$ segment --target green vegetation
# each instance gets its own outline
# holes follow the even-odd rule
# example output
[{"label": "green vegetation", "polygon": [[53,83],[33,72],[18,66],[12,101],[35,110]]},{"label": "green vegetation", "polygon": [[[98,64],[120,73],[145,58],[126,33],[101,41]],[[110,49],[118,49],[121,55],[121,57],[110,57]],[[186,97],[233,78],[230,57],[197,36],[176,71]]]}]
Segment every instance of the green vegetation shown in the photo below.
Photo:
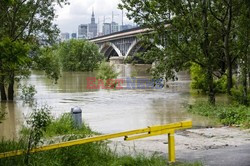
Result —
[{"label": "green vegetation", "polygon": [[[191,84],[191,88],[196,89],[201,92],[206,93],[208,92],[208,87],[206,79],[205,71],[199,66],[196,64],[192,64],[190,68],[190,73],[192,81]],[[215,93],[226,93],[227,87],[227,80],[226,75],[224,75],[214,80],[214,87]]]},{"label": "green vegetation", "polygon": [[98,48],[94,43],[91,43],[85,40],[70,40],[64,42],[59,45],[58,50],[58,56],[60,60],[62,68],[65,71],[92,71],[98,67],[98,63],[103,59],[103,56],[99,53]]},{"label": "green vegetation", "polygon": [[100,80],[104,81],[105,86],[114,87],[116,86],[117,82],[113,81],[112,82],[110,81],[116,79],[119,74],[120,73],[118,73],[114,70],[114,66],[104,61],[100,64],[100,65],[98,69],[97,78],[97,79],[101,79]]},{"label": "green vegetation", "polygon": [[0,123],[2,123],[3,119],[4,121],[5,115],[6,113],[4,109],[0,107]]},{"label": "green vegetation", "polygon": [[[27,154],[19,156],[1,159],[0,160],[0,164],[7,166],[18,165],[16,166],[27,165],[72,165],[91,166],[95,165],[97,166],[101,165],[114,166],[161,166],[166,165],[167,161],[162,157],[153,154],[151,157],[147,157],[141,154],[133,157],[128,155],[120,156],[109,149],[106,141],[102,142],[91,143],[52,150],[44,152],[40,152],[32,154],[28,152]],[[26,127],[22,130],[19,140],[0,140],[0,152],[4,152],[19,149],[28,149],[45,144],[49,144],[61,141],[67,141],[79,138],[84,138],[97,133],[92,132],[88,126],[84,124],[80,129],[75,129],[72,119],[70,114],[64,114],[58,119],[53,120],[50,116],[49,107],[43,105],[43,107],[35,109],[31,116],[30,120],[28,120],[28,128]],[[176,166],[200,166],[200,163],[189,164],[181,163],[177,163]]]},{"label": "green vegetation", "polygon": [[250,128],[250,107],[244,106],[245,105],[233,104],[229,105],[221,104],[212,105],[205,102],[198,102],[193,105],[192,104],[188,110],[189,111],[193,113],[212,118],[218,119],[222,124],[231,126],[234,125]]},{"label": "green vegetation", "polygon": [[[6,1],[0,1],[0,23],[1,21],[0,28],[0,81],[1,101],[10,100],[10,101],[14,100],[14,86],[15,82],[23,78],[29,77],[32,61],[34,57],[34,53],[39,46],[50,45],[54,43],[57,39],[58,33],[59,35],[59,30],[53,23],[55,17],[55,13],[56,5],[68,4],[67,0],[57,0],[45,1],[37,0],[39,1],[29,0],[22,1],[20,0],[10,0]],[[46,66],[50,65],[48,63]]]},{"label": "green vegetation", "polygon": [[153,33],[142,36],[142,41],[152,48],[144,55],[147,59],[155,62],[155,68],[151,69],[154,77],[165,77],[167,80],[175,78],[175,72],[188,69],[194,64],[200,68],[202,73],[200,78],[195,76],[198,82],[197,87],[206,90],[210,104],[215,104],[215,93],[219,91],[225,91],[226,85],[226,92],[231,96],[231,90],[234,86],[233,79],[233,75],[235,71],[240,70],[240,74],[241,80],[238,82],[243,86],[241,94],[244,99],[244,105],[248,104],[247,100],[250,77],[249,35],[250,25],[246,23],[250,22],[250,16],[249,1],[243,0],[203,0],[199,1],[193,0],[183,0],[177,1],[171,0],[167,1],[157,0],[150,0],[146,1],[136,0],[131,1],[123,0],[118,8],[128,10],[127,17],[132,19],[140,26],[152,29]]},{"label": "green vegetation", "polygon": [[61,68],[58,53],[58,47],[59,46],[55,45],[52,47],[44,47],[40,48],[35,51],[34,61],[32,67],[32,69],[45,71],[45,73],[49,79],[51,79],[55,81],[56,84],[60,76],[60,72]]},{"label": "green vegetation", "polygon": [[153,62],[154,61],[150,61],[146,58],[144,58],[144,54],[142,53],[135,53],[134,56],[128,56],[124,61],[125,65],[126,63],[131,64],[152,64]]},{"label": "green vegetation", "polygon": [[22,86],[21,87],[21,91],[22,95],[21,93],[21,98],[26,101],[28,101],[33,100],[35,95],[37,92],[34,85],[27,85],[29,86],[24,85]]}]

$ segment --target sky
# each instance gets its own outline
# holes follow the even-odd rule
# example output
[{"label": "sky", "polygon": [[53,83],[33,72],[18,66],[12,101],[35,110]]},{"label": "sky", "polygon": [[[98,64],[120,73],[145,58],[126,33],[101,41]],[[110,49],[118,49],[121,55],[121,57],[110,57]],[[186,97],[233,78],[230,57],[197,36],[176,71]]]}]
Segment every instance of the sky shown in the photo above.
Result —
[{"label": "sky", "polygon": [[[70,5],[63,6],[63,8],[57,7],[56,14],[57,14],[57,18],[55,19],[55,23],[57,24],[61,31],[62,32],[67,32],[72,33],[77,32],[78,25],[82,24],[86,24],[90,23],[92,11],[92,9],[94,9],[96,21],[97,24],[99,19],[100,27],[104,20],[104,15],[105,17],[105,22],[111,22],[112,18],[112,10],[114,14],[114,21],[120,24],[121,26],[122,18],[122,11],[119,9],[117,7],[120,2],[120,0],[68,0],[70,3]],[[123,18],[124,24],[133,24],[133,22],[127,18],[126,17],[124,12],[124,16]],[[101,32],[101,27],[100,30]]]}]

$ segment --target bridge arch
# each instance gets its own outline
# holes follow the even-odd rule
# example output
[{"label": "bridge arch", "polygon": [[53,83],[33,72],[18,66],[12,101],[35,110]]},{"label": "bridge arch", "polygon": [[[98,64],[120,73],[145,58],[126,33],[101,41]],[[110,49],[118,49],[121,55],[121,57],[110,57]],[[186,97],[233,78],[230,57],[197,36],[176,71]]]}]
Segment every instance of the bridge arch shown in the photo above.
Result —
[{"label": "bridge arch", "polygon": [[143,52],[149,49],[147,48],[149,47],[145,47],[142,42],[143,41],[137,40],[133,41],[133,42],[128,49],[125,55],[125,59],[126,58],[129,56],[131,56],[138,52]]},{"label": "bridge arch", "polygon": [[106,43],[105,43],[100,47],[99,52],[104,54],[104,56],[108,58],[108,59],[113,56],[123,57],[121,56],[123,56],[121,52],[117,46],[114,46],[116,45],[110,42]]}]

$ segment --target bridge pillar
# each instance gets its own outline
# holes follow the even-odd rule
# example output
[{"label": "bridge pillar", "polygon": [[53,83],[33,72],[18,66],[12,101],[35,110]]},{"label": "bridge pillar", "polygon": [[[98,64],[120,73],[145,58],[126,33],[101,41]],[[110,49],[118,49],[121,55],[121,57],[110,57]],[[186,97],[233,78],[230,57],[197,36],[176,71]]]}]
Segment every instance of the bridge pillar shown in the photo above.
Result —
[{"label": "bridge pillar", "polygon": [[110,59],[110,64],[123,64],[124,62],[124,57],[110,57],[109,61]]}]

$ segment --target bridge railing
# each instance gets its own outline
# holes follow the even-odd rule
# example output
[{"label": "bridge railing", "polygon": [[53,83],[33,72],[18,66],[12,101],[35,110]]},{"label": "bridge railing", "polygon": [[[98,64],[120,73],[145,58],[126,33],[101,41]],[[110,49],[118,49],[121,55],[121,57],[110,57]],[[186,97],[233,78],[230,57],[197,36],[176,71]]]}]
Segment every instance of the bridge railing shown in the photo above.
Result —
[{"label": "bridge railing", "polygon": [[[122,132],[111,134],[96,136],[88,138],[79,139],[70,141],[47,145],[35,148],[30,150],[29,152],[32,153],[40,152],[55,149],[66,147],[94,142],[106,140],[114,138],[123,137],[125,141],[134,140],[152,136],[155,136],[164,134],[168,134],[168,156],[169,162],[175,162],[175,141],[174,136],[175,130],[178,130],[192,127],[192,121],[182,121],[180,122],[155,126],[148,126],[150,127],[140,129]],[[3,158],[16,156],[25,154],[28,152],[25,150],[14,150],[16,151],[12,151],[1,153],[0,154],[0,159]]]}]

